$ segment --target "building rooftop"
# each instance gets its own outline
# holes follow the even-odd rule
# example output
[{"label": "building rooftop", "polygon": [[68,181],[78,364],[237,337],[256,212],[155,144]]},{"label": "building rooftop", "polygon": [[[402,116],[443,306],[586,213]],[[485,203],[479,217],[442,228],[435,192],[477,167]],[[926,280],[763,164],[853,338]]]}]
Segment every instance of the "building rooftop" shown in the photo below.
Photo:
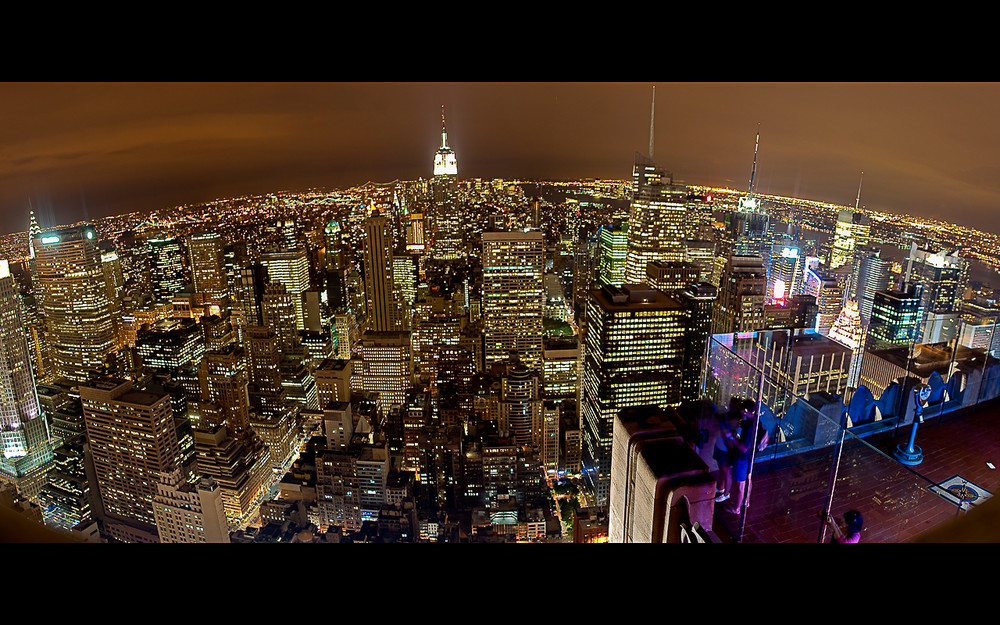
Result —
[{"label": "building rooftop", "polygon": [[[890,543],[919,541],[1000,542],[1000,524],[993,523],[1000,501],[991,501],[1000,488],[1000,425],[1000,401],[995,400],[962,412],[930,418],[918,427],[915,444],[923,449],[924,459],[918,466],[903,465],[892,456],[898,444],[907,445],[911,431],[909,424],[862,440],[849,437],[844,444],[836,479],[830,514],[840,518],[850,508],[860,512],[864,520],[862,543]],[[822,526],[817,515],[827,503],[835,447],[770,461],[765,450],[754,469],[750,501],[745,520],[742,543],[783,543],[818,542]],[[740,519],[723,511],[723,504],[717,504],[713,529],[725,542],[739,533]],[[962,508],[957,494],[975,498]],[[701,455],[711,454],[710,444],[700,450]],[[828,528],[824,540],[828,542],[832,535]]]}]

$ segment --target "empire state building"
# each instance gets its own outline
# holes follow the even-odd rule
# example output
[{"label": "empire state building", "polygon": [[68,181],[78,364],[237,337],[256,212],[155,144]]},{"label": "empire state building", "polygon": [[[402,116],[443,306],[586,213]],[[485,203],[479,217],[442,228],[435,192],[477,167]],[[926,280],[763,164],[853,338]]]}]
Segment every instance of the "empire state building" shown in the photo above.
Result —
[{"label": "empire state building", "polygon": [[442,137],[442,143],[435,155],[434,164],[434,176],[440,176],[444,175],[457,176],[457,161],[454,151],[448,146],[444,112],[444,107],[442,104],[442,127],[441,131]]},{"label": "empire state building", "polygon": [[463,224],[458,211],[457,182],[457,162],[454,151],[449,147],[444,115],[444,108],[442,104],[441,147],[437,150],[434,160],[434,176],[431,181],[433,203],[432,216],[432,226],[433,234],[432,254],[435,259],[453,259],[465,256]]}]

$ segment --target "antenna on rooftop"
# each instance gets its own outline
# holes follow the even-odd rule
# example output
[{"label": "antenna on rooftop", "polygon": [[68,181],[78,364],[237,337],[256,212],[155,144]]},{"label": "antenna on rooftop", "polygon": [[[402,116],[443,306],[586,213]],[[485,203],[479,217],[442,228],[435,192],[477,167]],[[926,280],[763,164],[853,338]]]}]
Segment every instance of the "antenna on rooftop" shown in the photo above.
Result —
[{"label": "antenna on rooftop", "polygon": [[855,207],[856,211],[857,211],[859,207],[861,186],[862,186],[863,181],[863,170],[861,173],[861,180],[859,181],[859,185],[858,194],[856,199],[856,203]]},{"label": "antenna on rooftop", "polygon": [[749,185],[748,195],[753,194],[754,190],[754,186],[757,156],[759,144],[759,132],[760,124],[758,121],[757,130],[757,134],[756,138],[754,155],[753,164]]},{"label": "antenna on rooftop", "polygon": [[652,98],[650,122],[649,152],[649,159],[653,161],[654,153],[654,128],[655,106],[655,85],[652,86]]}]

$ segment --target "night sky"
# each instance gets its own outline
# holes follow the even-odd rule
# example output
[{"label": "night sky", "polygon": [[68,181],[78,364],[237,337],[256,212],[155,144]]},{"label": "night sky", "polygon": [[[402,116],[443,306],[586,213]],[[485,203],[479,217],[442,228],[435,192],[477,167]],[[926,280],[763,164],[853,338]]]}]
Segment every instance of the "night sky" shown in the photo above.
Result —
[{"label": "night sky", "polygon": [[1000,233],[1000,83],[648,83],[166,83],[0,84],[0,234],[27,229],[29,200],[43,227],[138,210],[145,211],[225,197],[313,187],[347,187],[367,182],[429,178],[440,137],[440,105],[445,104],[450,143],[457,155],[460,178],[576,179],[584,177],[629,178],[634,152],[648,153],[651,88],[656,84],[655,160],[685,183],[747,188],[758,122],[761,134],[757,174],[759,192],[854,205],[862,170],[861,204],[873,209],[937,218]]}]

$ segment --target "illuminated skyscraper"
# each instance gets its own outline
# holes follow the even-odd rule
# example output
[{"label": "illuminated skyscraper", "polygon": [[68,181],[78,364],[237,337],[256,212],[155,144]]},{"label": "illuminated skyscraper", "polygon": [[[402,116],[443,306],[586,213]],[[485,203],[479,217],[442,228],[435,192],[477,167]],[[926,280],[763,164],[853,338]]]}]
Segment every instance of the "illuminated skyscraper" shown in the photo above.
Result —
[{"label": "illuminated skyscraper", "polygon": [[364,333],[362,344],[361,378],[363,391],[378,393],[378,403],[384,414],[388,414],[392,407],[404,403],[406,392],[412,384],[413,367],[410,332],[369,332]]},{"label": "illuminated skyscraper", "polygon": [[303,247],[292,251],[270,252],[260,255],[260,262],[267,270],[269,279],[272,284],[279,283],[284,285],[288,294],[292,297],[296,318],[296,326],[298,330],[305,329],[305,319],[302,301],[302,294],[310,289],[309,265],[307,252]]},{"label": "illuminated skyscraper", "polygon": [[534,371],[541,371],[542,353],[543,318],[545,298],[543,287],[544,239],[542,232],[484,232],[483,237],[483,309],[486,365],[508,361],[512,352],[516,352],[525,366]]},{"label": "illuminated skyscraper", "polygon": [[514,366],[501,380],[501,393],[498,403],[498,426],[501,434],[514,436],[518,445],[522,446],[533,445],[541,447],[543,436],[542,403],[540,398],[538,377],[521,366]]},{"label": "illuminated skyscraper", "polygon": [[758,256],[762,260],[765,270],[769,267],[771,248],[770,218],[764,209],[760,198],[756,194],[755,179],[757,155],[759,144],[759,123],[752,170],[747,194],[739,199],[737,210],[731,212],[727,218],[726,236],[723,248],[723,256],[737,255],[742,256]]},{"label": "illuminated skyscraper", "polygon": [[245,350],[230,343],[225,349],[206,352],[199,368],[199,379],[201,387],[200,422],[194,434],[199,474],[211,476],[220,484],[224,507],[231,529],[246,525],[256,513],[260,502],[267,492],[268,484],[267,480],[272,462],[269,450],[251,426],[249,383]]},{"label": "illuminated skyscraper", "polygon": [[62,378],[83,383],[102,371],[106,358],[114,352],[118,339],[116,331],[96,233],[91,225],[43,231],[33,239],[44,312],[47,321],[49,346],[56,380]]},{"label": "illuminated skyscraper", "polygon": [[607,503],[611,473],[612,426],[616,414],[625,407],[645,405],[671,406],[681,403],[687,323],[690,313],[685,304],[661,292],[642,285],[627,285],[621,289],[610,286],[589,293],[582,391],[582,419],[584,448],[585,478],[591,486],[599,506]]},{"label": "illuminated skyscraper", "polygon": [[601,285],[610,284],[617,287],[621,287],[625,280],[625,273],[628,244],[628,224],[619,219],[614,221],[610,227],[602,226],[599,232],[600,258],[600,268],[599,281]]},{"label": "illuminated skyscraper", "polygon": [[827,272],[818,272],[811,269],[807,269],[803,293],[815,297],[818,310],[815,330],[826,337],[842,309],[844,302],[844,291],[837,275]]},{"label": "illuminated skyscraper", "polygon": [[211,302],[218,303],[228,294],[228,289],[225,265],[225,240],[216,232],[201,232],[190,236],[188,243],[190,255],[191,273],[195,291],[201,293]]},{"label": "illuminated skyscraper", "polygon": [[185,480],[178,469],[171,473],[163,473],[157,487],[159,492],[154,500],[154,514],[161,543],[229,543],[228,523],[224,510],[220,485],[213,479],[208,477],[203,477],[193,482]]},{"label": "illuminated skyscraper", "polygon": [[40,308],[41,298],[41,292],[39,285],[35,256],[34,238],[41,233],[41,229],[38,223],[33,210],[30,211],[28,235],[29,269],[32,285],[32,289],[38,302]]},{"label": "illuminated skyscraper", "polygon": [[153,500],[157,494],[157,484],[163,472],[173,472],[181,456],[169,394],[137,391],[131,381],[113,378],[103,378],[79,387],[87,432],[103,508],[107,515],[134,524],[156,536]]},{"label": "illuminated skyscraper", "polygon": [[871,322],[868,329],[866,350],[869,351],[911,346],[917,339],[917,333],[923,317],[923,285],[906,284],[901,292],[892,290],[875,292],[873,301]]},{"label": "illuminated skyscraper", "polygon": [[911,244],[910,253],[905,266],[904,283],[919,283],[923,285],[923,318],[916,337],[917,342],[933,343],[950,341],[958,335],[958,329],[962,299],[968,280],[968,261],[958,255],[918,248],[915,244]]},{"label": "illuminated skyscraper", "polygon": [[833,325],[828,335],[829,338],[852,349],[852,361],[847,383],[848,387],[857,387],[860,373],[861,359],[864,341],[864,330],[861,324],[859,310],[856,302],[848,301]]},{"label": "illuminated skyscraper", "polygon": [[326,257],[325,272],[328,305],[335,311],[346,310],[349,306],[347,294],[347,280],[348,270],[341,225],[337,219],[332,219],[324,229]]},{"label": "illuminated skyscraper", "polygon": [[855,297],[858,304],[860,318],[862,326],[867,327],[871,318],[874,293],[889,289],[892,261],[881,258],[881,249],[875,249],[871,252],[865,253],[860,260]]},{"label": "illuminated skyscraper", "polygon": [[368,313],[367,330],[381,332],[399,331],[404,329],[402,306],[396,298],[397,289],[395,284],[392,245],[393,240],[388,218],[376,214],[365,221],[364,257],[365,291]]},{"label": "illuminated skyscraper", "polygon": [[687,213],[687,189],[682,185],[674,183],[672,174],[656,166],[651,160],[637,154],[633,172],[634,197],[631,204],[628,228],[628,240],[624,282],[628,284],[637,284],[646,281],[646,268],[649,262],[682,262],[686,260],[685,238]]},{"label": "illuminated skyscraper", "polygon": [[790,299],[801,292],[802,286],[801,282],[803,257],[800,252],[798,247],[787,242],[782,243],[775,243],[770,258],[770,269],[768,273],[767,301],[770,302]]},{"label": "illuminated skyscraper", "polygon": [[863,214],[855,213],[845,209],[840,211],[835,229],[831,251],[829,268],[834,269],[853,262],[855,248],[867,245],[870,231],[870,219]]},{"label": "illuminated skyscraper", "polygon": [[712,311],[717,297],[717,288],[708,282],[692,283],[676,292],[676,296],[687,308],[689,312],[684,360],[685,364],[681,384],[681,397],[683,401],[693,401],[699,399],[703,378],[704,357],[713,319]]},{"label": "illuminated skyscraper", "polygon": [[283,354],[290,355],[297,352],[300,344],[297,322],[296,310],[294,305],[295,297],[287,292],[287,287],[280,283],[270,283],[265,288],[260,302],[261,316],[261,324],[271,329],[279,338]]},{"label": "illuminated skyscraper", "polygon": [[155,298],[169,298],[183,289],[185,281],[183,262],[183,253],[178,239],[174,237],[152,237],[147,240],[147,250],[150,272],[150,279]]},{"label": "illuminated skyscraper", "polygon": [[464,228],[458,210],[457,177],[457,162],[454,151],[448,146],[443,104],[442,107],[442,143],[435,155],[434,164],[434,176],[430,182],[433,200],[432,220],[434,233],[433,254],[435,258],[448,259],[463,256],[463,234]]},{"label": "illuminated skyscraper", "polygon": [[759,256],[748,256],[734,255],[729,257],[721,279],[716,303],[713,309],[712,334],[718,334],[740,332],[750,332],[764,328],[766,324],[764,312],[766,281],[766,271]]},{"label": "illuminated skyscraper", "polygon": [[46,474],[53,462],[53,450],[46,419],[40,408],[31,365],[31,356],[25,331],[20,296],[6,260],[0,260],[0,478],[13,482],[22,496],[35,499],[45,482]]},{"label": "illuminated skyscraper", "polygon": [[107,294],[111,309],[111,314],[116,335],[115,351],[120,352],[125,344],[125,333],[122,316],[122,302],[125,291],[125,282],[120,259],[115,251],[101,254],[101,259]]}]

